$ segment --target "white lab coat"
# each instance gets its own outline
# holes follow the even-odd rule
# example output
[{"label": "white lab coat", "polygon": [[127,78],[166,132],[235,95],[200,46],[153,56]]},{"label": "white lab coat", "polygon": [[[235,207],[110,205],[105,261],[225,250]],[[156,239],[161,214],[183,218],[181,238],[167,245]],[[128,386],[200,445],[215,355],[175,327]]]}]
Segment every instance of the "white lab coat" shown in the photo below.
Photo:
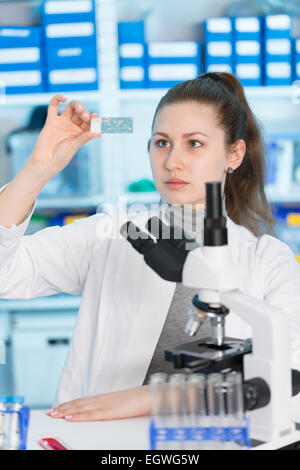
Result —
[{"label": "white lab coat", "polygon": [[[29,236],[23,236],[34,208],[22,224],[10,228],[0,227],[0,299],[26,299],[64,292],[70,294],[82,294],[82,300],[72,340],[60,380],[55,403],[56,404],[80,397],[140,386],[143,382],[163,326],[177,283],[162,280],[145,262],[143,258],[119,233],[119,227],[129,218],[115,208],[114,214],[100,213],[62,227],[49,227]],[[300,348],[300,265],[287,245],[272,236],[264,235],[258,239],[245,228],[234,223],[231,219],[227,218],[228,242],[231,255],[239,264],[242,273],[241,290],[283,310],[289,319],[291,340]],[[251,331],[233,312],[226,318],[226,335],[245,338],[251,336]],[[150,215],[146,211],[129,217],[133,222],[143,230]],[[292,366],[300,368],[300,358],[298,364]]]}]

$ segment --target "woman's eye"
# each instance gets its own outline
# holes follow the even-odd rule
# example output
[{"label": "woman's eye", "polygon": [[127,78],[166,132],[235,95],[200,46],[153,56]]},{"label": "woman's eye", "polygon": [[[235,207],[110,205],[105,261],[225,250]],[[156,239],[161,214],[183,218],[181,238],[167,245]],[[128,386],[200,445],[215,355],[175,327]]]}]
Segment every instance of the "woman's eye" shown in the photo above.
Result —
[{"label": "woman's eye", "polygon": [[[198,141],[196,140],[191,140],[189,141],[191,145],[193,148],[197,148],[203,145]],[[192,145],[192,144],[196,144],[197,145]]]},{"label": "woman's eye", "polygon": [[[168,143],[166,144],[170,143],[169,142],[165,140],[160,140],[156,141],[155,145],[161,148],[166,148],[166,146],[164,144]],[[160,144],[163,143],[163,145]]]}]

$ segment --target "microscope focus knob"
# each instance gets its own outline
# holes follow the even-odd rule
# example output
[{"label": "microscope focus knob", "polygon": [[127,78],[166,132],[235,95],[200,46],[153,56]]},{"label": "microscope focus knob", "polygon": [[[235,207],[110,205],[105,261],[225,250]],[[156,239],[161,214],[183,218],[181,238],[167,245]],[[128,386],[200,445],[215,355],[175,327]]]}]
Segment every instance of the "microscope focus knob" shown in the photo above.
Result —
[{"label": "microscope focus knob", "polygon": [[244,392],[244,410],[249,411],[261,408],[269,404],[271,397],[271,393],[270,389],[268,385],[262,378],[258,377],[251,379],[244,382],[243,390]]}]

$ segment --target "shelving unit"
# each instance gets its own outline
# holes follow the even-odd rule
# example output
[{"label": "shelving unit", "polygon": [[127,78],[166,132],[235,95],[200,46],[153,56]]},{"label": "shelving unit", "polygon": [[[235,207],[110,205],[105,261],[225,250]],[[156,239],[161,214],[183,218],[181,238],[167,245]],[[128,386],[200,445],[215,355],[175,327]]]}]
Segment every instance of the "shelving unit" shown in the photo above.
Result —
[{"label": "shelving unit", "polygon": [[60,197],[55,198],[51,198],[50,202],[48,198],[38,198],[36,205],[36,210],[55,209],[73,210],[76,209],[94,209],[98,207],[102,203],[106,201],[104,195],[98,195],[100,196],[81,197],[59,198]]},{"label": "shelving unit", "polygon": [[[244,87],[247,98],[251,101],[261,100],[265,101],[284,100],[292,101],[292,91],[290,86],[264,86],[262,87]],[[158,102],[168,90],[167,88],[147,89],[128,90],[116,89],[115,98],[117,102],[153,101]],[[5,95],[5,101],[1,101],[1,108],[10,107],[45,105],[49,104],[50,101],[54,95],[54,93],[39,93],[35,94]],[[106,95],[102,90],[96,91],[62,92],[62,93],[69,101],[74,99],[82,101],[85,103],[94,103],[103,105]]]},{"label": "shelving unit", "polygon": [[[118,14],[121,6],[119,0],[96,0],[96,21],[98,58],[99,90],[84,92],[63,93],[69,101],[73,99],[82,101],[87,107],[91,107],[103,116],[121,116],[129,112],[139,116],[141,106],[145,105],[149,110],[154,110],[162,96],[166,93],[167,89],[151,89],[123,90],[119,88],[119,67],[117,25],[119,19]],[[129,204],[142,202],[149,204],[158,202],[160,198],[158,192],[138,193],[131,193],[127,191],[126,184],[124,180],[124,151],[127,158],[128,147],[123,147],[124,137],[120,136],[113,137],[103,136],[99,142],[99,151],[102,161],[103,193],[93,196],[66,198],[49,198],[41,197],[37,200],[36,211],[41,212],[51,209],[56,210],[73,210],[95,209],[102,203],[118,204],[118,198],[125,195]],[[295,137],[300,131],[300,109],[293,98],[296,89],[286,86],[268,87],[251,87],[245,88],[246,95],[252,108],[259,119],[265,126],[266,135],[270,138],[286,138]],[[0,112],[22,106],[28,106],[47,105],[55,93],[34,94],[6,96],[4,102],[1,98]],[[285,202],[300,203],[300,191],[292,191],[287,195],[270,188],[265,189],[270,202]],[[142,164],[135,155],[128,163],[137,162]],[[208,5],[204,4],[203,10],[208,17]],[[141,140],[143,136],[134,134],[134,138]],[[141,177],[146,177],[147,169]],[[147,138],[145,133],[145,148]],[[147,157],[143,148],[144,156]],[[193,3],[192,8],[196,9]]]},{"label": "shelving unit", "polygon": [[[291,87],[287,86],[265,86],[261,87],[244,87],[246,92],[247,98],[256,100],[258,99],[269,100],[278,99],[291,100],[292,92]],[[122,101],[149,100],[159,100],[167,91],[167,89],[146,89],[142,90],[119,90],[119,99]]]},{"label": "shelving unit", "polygon": [[[0,107],[5,109],[7,107],[34,106],[39,105],[48,105],[50,101],[56,93],[37,93],[34,94],[7,95],[1,99]],[[100,91],[81,91],[69,93],[71,92],[62,93],[69,101],[73,100],[78,100],[82,101],[86,103],[97,103],[101,102],[101,96],[102,96]]]},{"label": "shelving unit", "polygon": [[54,305],[56,310],[67,310],[78,309],[80,305],[81,296],[71,296],[63,294],[58,294],[58,295],[39,298],[34,299],[16,300],[0,300],[0,312],[13,311],[31,311],[53,310]]},{"label": "shelving unit", "polygon": [[[124,116],[124,110],[139,113],[138,107],[143,103],[154,110],[162,96],[166,93],[167,89],[120,90],[119,85],[117,24],[118,20],[117,12],[120,5],[119,0],[96,0],[96,15],[98,58],[98,68],[100,89],[95,91],[64,93],[68,100],[76,99],[81,101],[87,106],[97,110],[103,116]],[[127,192],[124,176],[124,157],[123,136],[112,139],[105,136],[99,142],[99,151],[101,155],[103,174],[103,192],[93,197],[67,198],[63,199],[59,198],[38,198],[36,210],[40,212],[48,209],[67,210],[95,208],[102,202],[117,204],[118,198],[125,195],[130,203],[135,202],[153,203],[159,200],[157,193],[131,193]],[[251,87],[245,88],[246,95],[254,111],[260,120],[266,127],[266,134],[273,139],[281,135],[283,139],[300,132],[300,109],[298,105],[293,103],[293,91],[291,87],[283,86],[271,87]],[[7,96],[4,102],[0,103],[0,111],[9,108],[28,106],[47,105],[53,96],[53,92],[40,94]],[[278,202],[282,195],[266,188],[269,200]],[[293,202],[297,202],[298,196],[297,191],[292,198]],[[282,116],[289,116],[288,123]],[[207,10],[207,5],[203,8]],[[144,174],[141,178],[148,175]],[[282,199],[286,200],[286,196]]]}]

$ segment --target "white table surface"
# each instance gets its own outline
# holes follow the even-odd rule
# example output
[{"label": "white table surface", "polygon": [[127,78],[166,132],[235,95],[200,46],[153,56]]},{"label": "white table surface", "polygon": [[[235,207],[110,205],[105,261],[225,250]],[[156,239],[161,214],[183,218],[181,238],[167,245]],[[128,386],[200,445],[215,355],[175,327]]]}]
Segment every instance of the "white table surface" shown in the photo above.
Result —
[{"label": "white table surface", "polygon": [[[63,419],[52,418],[46,415],[44,410],[31,410],[27,442],[27,450],[42,450],[38,443],[38,439],[44,435],[50,434],[61,439],[74,450],[150,450],[149,432],[150,416],[145,416],[136,418],[106,421],[84,422],[74,423],[68,422]],[[275,442],[266,443],[252,450],[270,450],[279,448],[288,445],[293,442],[300,441],[300,431],[296,432]]]},{"label": "white table surface", "polygon": [[74,450],[150,450],[149,435],[150,416],[127,419],[107,421],[83,422],[68,422],[63,419],[58,419],[52,418],[46,415],[44,410],[31,410],[27,442],[27,450],[42,450],[38,443],[38,437],[47,434],[55,435],[60,438]]}]

